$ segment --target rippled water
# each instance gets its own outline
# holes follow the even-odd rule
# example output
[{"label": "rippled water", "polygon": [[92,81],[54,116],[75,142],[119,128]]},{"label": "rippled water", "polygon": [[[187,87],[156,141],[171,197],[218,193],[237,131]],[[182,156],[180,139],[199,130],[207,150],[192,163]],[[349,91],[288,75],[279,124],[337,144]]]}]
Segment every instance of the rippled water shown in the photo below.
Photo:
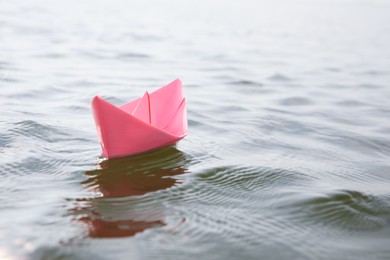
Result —
[{"label": "rippled water", "polygon": [[[58,1],[19,1],[0,1],[0,255],[0,259],[390,259],[390,5],[389,1],[349,0],[203,1]],[[179,77],[183,80],[188,105],[189,135],[176,146],[143,155],[115,160],[102,160],[90,108],[90,99],[97,94],[118,105],[142,95],[146,89],[151,91]]]}]

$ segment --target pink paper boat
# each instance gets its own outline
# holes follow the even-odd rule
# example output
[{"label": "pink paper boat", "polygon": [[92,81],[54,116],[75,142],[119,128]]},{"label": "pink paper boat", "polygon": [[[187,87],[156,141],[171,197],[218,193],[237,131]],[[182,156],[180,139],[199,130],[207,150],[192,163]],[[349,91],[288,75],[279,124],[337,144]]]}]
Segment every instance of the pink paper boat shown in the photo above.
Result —
[{"label": "pink paper boat", "polygon": [[92,99],[92,110],[101,146],[103,156],[107,158],[112,158],[123,157],[138,154],[174,144],[186,136],[188,131],[187,120],[186,102],[183,96],[181,81],[178,79],[151,93],[146,92],[143,97],[132,101],[119,107],[113,105],[107,101],[97,96]]}]

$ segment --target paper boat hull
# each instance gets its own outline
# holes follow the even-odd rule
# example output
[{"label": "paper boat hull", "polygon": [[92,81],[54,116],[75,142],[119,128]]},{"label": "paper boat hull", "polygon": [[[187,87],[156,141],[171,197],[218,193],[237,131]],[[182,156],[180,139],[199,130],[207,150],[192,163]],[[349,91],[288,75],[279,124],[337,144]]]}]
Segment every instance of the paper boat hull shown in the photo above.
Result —
[{"label": "paper boat hull", "polygon": [[[120,107],[116,107],[107,101],[97,96],[92,99],[92,110],[99,138],[103,156],[107,158],[116,158],[134,155],[157,149],[174,144],[183,138],[187,135],[187,118],[186,103],[181,93],[181,81],[177,80],[150,94],[146,93],[144,97],[131,102]],[[159,109],[158,112],[162,112],[164,103],[166,103],[166,113],[163,113],[166,118],[154,117],[157,112],[153,113],[152,107],[156,103],[154,107]],[[168,102],[178,92],[180,92],[177,96],[174,101]]]}]

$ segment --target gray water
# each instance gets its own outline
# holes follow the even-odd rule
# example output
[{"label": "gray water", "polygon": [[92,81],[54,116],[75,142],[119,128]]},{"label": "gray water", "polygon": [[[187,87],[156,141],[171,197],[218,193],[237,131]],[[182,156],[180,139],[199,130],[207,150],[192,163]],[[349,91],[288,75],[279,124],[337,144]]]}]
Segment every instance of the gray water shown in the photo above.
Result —
[{"label": "gray water", "polygon": [[[59,1],[3,1],[0,7],[0,259],[390,259],[390,1],[364,0],[280,0],[120,1]],[[90,108],[93,95],[100,95],[116,105],[120,105],[140,96],[147,90],[152,91],[177,78],[181,78],[188,103],[189,135],[175,146],[139,156],[108,161],[100,158],[100,149]]]}]

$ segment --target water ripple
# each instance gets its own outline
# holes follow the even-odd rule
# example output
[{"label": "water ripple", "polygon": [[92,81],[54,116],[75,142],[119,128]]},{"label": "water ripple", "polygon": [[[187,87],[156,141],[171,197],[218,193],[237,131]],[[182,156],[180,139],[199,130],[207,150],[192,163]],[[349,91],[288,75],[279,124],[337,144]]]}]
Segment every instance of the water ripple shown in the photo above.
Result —
[{"label": "water ripple", "polygon": [[69,134],[59,131],[56,127],[42,124],[32,120],[25,120],[14,123],[12,127],[10,127],[9,131],[17,135],[22,136],[31,137],[47,142],[56,142],[64,140],[69,137]]},{"label": "water ripple", "polygon": [[333,190],[326,193],[322,193],[301,203],[300,208],[304,207],[303,216],[305,222],[310,221],[317,221],[324,225],[330,225],[339,229],[358,230],[378,230],[387,226],[390,222],[390,205],[388,201],[377,196],[356,191],[348,190]]},{"label": "water ripple", "polygon": [[[154,1],[152,5],[139,1],[55,1],[0,1],[0,103],[4,105],[0,117],[0,258],[71,259],[388,259],[390,239],[390,180],[389,67],[390,26],[389,5],[381,1],[300,1]],[[133,157],[114,160],[97,159],[100,151],[90,107],[91,96],[99,95],[118,105],[137,97],[152,86],[160,86],[177,77],[182,78],[188,105],[189,135],[176,146]]]}]

